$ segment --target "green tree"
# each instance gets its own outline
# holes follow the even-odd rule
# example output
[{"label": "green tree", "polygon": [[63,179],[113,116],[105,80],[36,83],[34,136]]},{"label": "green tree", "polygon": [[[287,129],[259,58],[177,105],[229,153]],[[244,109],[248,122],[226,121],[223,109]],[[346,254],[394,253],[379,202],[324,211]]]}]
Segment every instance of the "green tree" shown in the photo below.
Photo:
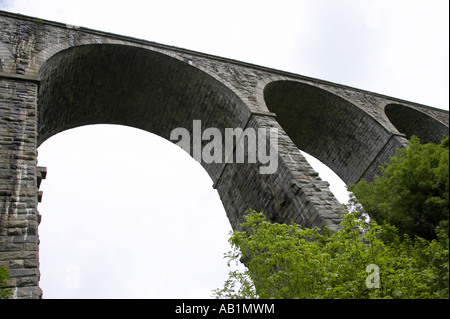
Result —
[{"label": "green tree", "polygon": [[0,267],[0,299],[8,299],[12,294],[11,289],[5,289],[7,282],[8,279],[9,281],[9,276],[7,271],[8,270],[3,267]]},{"label": "green tree", "polygon": [[430,143],[422,145],[417,137],[413,136],[409,143],[409,147],[405,149],[398,149],[390,164],[386,164],[382,169],[382,175],[375,178],[373,182],[369,183],[363,180],[356,184],[349,186],[349,190],[354,194],[366,213],[380,224],[388,223],[397,226],[400,232],[413,236],[417,235],[427,239],[435,238],[435,228],[439,226],[444,228],[448,234],[449,218],[449,138],[445,138],[440,145]]},{"label": "green tree", "polygon": [[[449,168],[449,138],[445,138],[440,145],[430,144],[421,145],[418,138],[414,137],[410,140],[409,148],[398,150],[390,164],[383,167],[383,174],[371,183],[363,181],[348,188],[354,195],[352,204],[361,203],[364,208],[356,204],[351,208],[355,211],[345,213],[340,230],[332,233],[327,228],[321,232],[317,229],[303,229],[295,224],[288,225],[268,222],[262,213],[251,211],[246,215],[240,231],[235,231],[229,239],[235,250],[228,253],[229,265],[234,261],[243,261],[247,267],[244,271],[231,271],[223,288],[213,291],[216,298],[437,298],[449,298],[449,240],[448,236]],[[364,212],[371,217],[368,223],[361,217]]]},{"label": "green tree", "polygon": [[[248,266],[244,271],[231,271],[224,287],[213,292],[216,298],[348,298],[449,298],[449,272],[448,237],[442,229],[435,240],[429,241],[419,238],[411,239],[406,235],[400,236],[396,228],[388,225],[380,226],[372,220],[368,225],[353,213],[346,214],[342,223],[342,229],[333,233],[326,229],[322,232],[317,229],[301,229],[296,223],[291,225],[272,223],[261,213],[250,211],[245,217],[245,221],[241,226],[241,231],[235,231],[229,239],[235,250],[228,253],[229,265],[233,262],[242,261]],[[379,272],[374,274],[366,272],[376,268]],[[375,285],[375,279],[379,279],[379,285]]]}]

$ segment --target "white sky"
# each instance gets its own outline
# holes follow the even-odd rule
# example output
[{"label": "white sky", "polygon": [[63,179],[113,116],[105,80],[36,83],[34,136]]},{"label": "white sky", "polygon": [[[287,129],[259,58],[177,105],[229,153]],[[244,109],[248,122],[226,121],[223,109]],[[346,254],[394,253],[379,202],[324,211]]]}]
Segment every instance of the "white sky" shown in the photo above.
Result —
[{"label": "white sky", "polygon": [[[211,290],[222,286],[228,271],[223,255],[229,248],[227,241],[231,229],[219,198],[206,172],[182,150],[154,135],[131,128],[114,126],[90,126],[64,132],[46,141],[39,149],[39,165],[48,167],[48,175],[41,187],[45,194],[39,210],[43,217],[39,230],[40,238],[41,287],[45,298],[210,298]],[[210,1],[114,1],[0,0],[0,9],[8,11],[172,45],[314,77],[449,110],[449,0],[384,0]],[[338,185],[336,195],[343,201],[346,195]],[[323,178],[329,180],[331,175],[320,169]]]}]

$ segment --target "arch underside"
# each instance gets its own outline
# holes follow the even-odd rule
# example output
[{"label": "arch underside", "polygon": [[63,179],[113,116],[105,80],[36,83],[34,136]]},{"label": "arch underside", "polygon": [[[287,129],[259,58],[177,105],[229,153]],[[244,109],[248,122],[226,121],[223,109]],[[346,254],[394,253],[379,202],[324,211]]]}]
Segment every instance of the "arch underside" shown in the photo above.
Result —
[{"label": "arch underside", "polygon": [[385,112],[391,123],[396,127],[398,131],[406,135],[408,139],[413,135],[418,136],[422,143],[440,143],[444,135],[449,135],[449,128],[442,123],[424,113],[409,107],[399,104],[388,104],[385,108]]},{"label": "arch underside", "polygon": [[288,81],[277,81],[268,84],[264,91],[264,97],[269,110],[277,114],[277,120],[298,148],[314,156],[329,167],[347,184],[355,183],[362,177],[377,155],[389,139],[390,135],[382,126],[360,109],[349,102],[329,92],[314,86],[298,82]]},{"label": "arch underside", "polygon": [[396,148],[407,147],[407,139],[414,135],[419,136],[423,142],[430,142],[439,143],[443,135],[448,135],[448,127],[426,114],[406,106],[394,104],[388,104],[385,109],[386,115],[399,132],[390,132],[380,123],[360,108],[348,101],[326,90],[304,83],[284,80],[269,83],[265,88],[263,93],[265,102],[270,111],[277,114],[277,120],[298,148],[314,156],[333,170],[347,185],[355,183],[361,179],[372,180],[379,172],[379,167],[386,163],[395,153]]},{"label": "arch underside", "polygon": [[[38,145],[51,136],[67,129],[90,124],[114,124],[130,126],[150,132],[169,140],[171,131],[176,128],[186,128],[189,132],[193,133],[193,120],[202,120],[202,130],[208,127],[215,127],[222,131],[227,127],[243,127],[248,116],[247,108],[232,91],[207,74],[178,60],[159,53],[140,48],[112,44],[110,45],[85,45],[65,50],[57,54],[44,64],[40,71],[41,84],[38,100]],[[224,164],[213,163],[209,164],[201,163],[215,182]]]}]

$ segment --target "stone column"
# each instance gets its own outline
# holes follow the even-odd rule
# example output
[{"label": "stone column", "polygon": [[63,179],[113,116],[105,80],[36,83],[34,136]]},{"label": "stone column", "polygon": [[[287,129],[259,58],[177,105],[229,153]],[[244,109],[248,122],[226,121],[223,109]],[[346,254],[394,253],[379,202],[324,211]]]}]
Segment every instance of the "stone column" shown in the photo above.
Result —
[{"label": "stone column", "polygon": [[[0,73],[0,265],[8,269],[10,280],[8,284],[14,294],[13,298],[41,298],[42,292],[38,285],[40,276],[39,272],[38,249],[39,242],[38,235],[38,226],[40,218],[37,208],[39,193],[37,175],[37,152],[36,148],[37,132],[37,100],[38,80],[19,75]],[[45,177],[45,171],[39,171],[39,179]]]},{"label": "stone column", "polygon": [[327,227],[332,230],[337,230],[342,219],[343,207],[329,189],[329,183],[320,179],[319,175],[310,165],[276,120],[275,114],[264,114],[252,113],[246,127],[255,128],[276,129],[278,134],[278,143],[277,158],[278,166],[275,174],[261,174],[259,170],[260,165],[246,163],[229,165],[225,166],[220,177],[214,186],[218,191],[225,208],[231,224],[234,229],[243,221],[244,211],[250,209],[264,212],[269,219],[281,223],[289,223],[294,222],[304,227],[310,228],[317,227],[321,229]]},{"label": "stone column", "polygon": [[373,181],[376,175],[380,175],[381,173],[380,168],[385,164],[390,162],[390,158],[394,156],[396,152],[396,149],[407,148],[408,146],[408,140],[404,134],[398,133],[392,133],[387,141],[369,165],[361,176],[358,181],[364,179],[367,181]]}]

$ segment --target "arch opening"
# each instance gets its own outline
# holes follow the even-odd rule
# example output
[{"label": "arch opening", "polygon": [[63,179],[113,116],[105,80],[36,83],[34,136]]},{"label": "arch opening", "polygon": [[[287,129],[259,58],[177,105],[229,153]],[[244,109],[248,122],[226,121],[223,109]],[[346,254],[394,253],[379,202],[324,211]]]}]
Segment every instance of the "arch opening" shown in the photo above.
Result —
[{"label": "arch opening", "polygon": [[[95,124],[113,124],[136,128],[156,135],[170,141],[170,132],[176,128],[184,128],[192,133],[194,120],[201,120],[201,129],[212,127],[219,129],[223,133],[226,127],[244,127],[249,114],[247,107],[234,92],[204,72],[181,61],[163,54],[140,48],[113,44],[103,45],[90,44],[68,49],[55,54],[44,64],[39,72],[41,82],[38,98],[38,145],[42,145],[49,138],[61,132],[80,127]],[[220,176],[224,163],[206,163],[202,161],[201,165],[206,171],[213,182]],[[40,164],[47,166],[40,157]],[[49,167],[49,179],[51,176],[51,167]]]},{"label": "arch opening", "polygon": [[275,81],[266,85],[263,92],[265,102],[270,111],[277,114],[277,120],[297,147],[301,150],[312,155],[336,173],[347,185],[355,183],[361,178],[377,156],[382,148],[389,139],[390,134],[378,123],[371,117],[353,104],[334,94],[325,90],[305,83],[290,81]]},{"label": "arch opening", "polygon": [[338,201],[342,204],[348,204],[350,199],[350,195],[343,180],[331,169],[326,165],[320,161],[320,160],[309,154],[304,151],[301,151],[302,155],[303,155],[314,170],[319,174],[320,178],[330,184],[329,188]]},{"label": "arch opening", "polygon": [[223,260],[223,253],[229,249],[226,238],[231,229],[216,190],[212,189],[210,179],[201,166],[181,149],[156,135],[128,127],[113,125],[91,125],[65,131],[52,137],[42,144],[39,149],[40,162],[50,168],[48,177],[42,184],[44,199],[40,205],[43,219],[39,229],[40,236],[41,284],[46,298],[209,298],[211,290],[219,287],[226,278],[228,270]]},{"label": "arch opening", "polygon": [[434,143],[439,144],[441,141],[443,136],[449,134],[449,129],[442,123],[424,113],[409,107],[399,104],[388,104],[385,108],[385,113],[389,120],[401,134],[405,134],[409,140],[413,135],[418,136],[422,143]]}]

